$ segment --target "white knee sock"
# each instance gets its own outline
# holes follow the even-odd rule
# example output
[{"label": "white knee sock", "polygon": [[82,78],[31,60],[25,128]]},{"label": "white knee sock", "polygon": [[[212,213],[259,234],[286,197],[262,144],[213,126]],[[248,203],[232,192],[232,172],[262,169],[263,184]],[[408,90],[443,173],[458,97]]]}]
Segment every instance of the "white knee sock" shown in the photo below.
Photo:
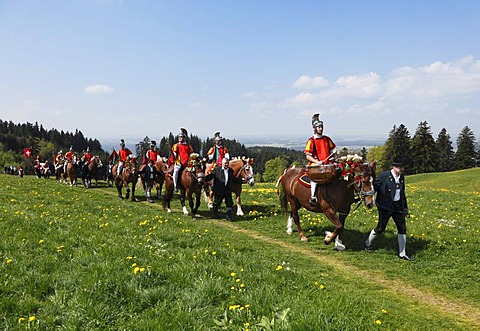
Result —
[{"label": "white knee sock", "polygon": [[365,243],[366,243],[367,246],[370,246],[375,238],[377,237],[377,234],[376,234],[374,229],[372,229]]},{"label": "white knee sock", "polygon": [[401,256],[401,257],[406,255],[406,234],[398,234],[398,240],[399,252],[399,256]]}]

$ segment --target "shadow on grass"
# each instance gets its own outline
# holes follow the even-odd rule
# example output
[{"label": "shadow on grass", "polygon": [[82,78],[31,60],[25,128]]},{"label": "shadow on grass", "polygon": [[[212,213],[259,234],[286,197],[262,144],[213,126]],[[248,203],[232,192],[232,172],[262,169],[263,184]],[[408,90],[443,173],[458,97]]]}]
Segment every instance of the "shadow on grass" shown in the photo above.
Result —
[{"label": "shadow on grass", "polygon": [[[345,229],[342,235],[342,242],[347,246],[347,250],[352,251],[364,251],[364,243],[367,238],[369,233],[365,233],[357,230]],[[373,243],[373,251],[380,249],[391,251],[396,255],[398,252],[398,243],[396,231],[387,229],[386,231],[377,237]],[[323,241],[326,231],[334,232],[334,226],[314,226],[312,227],[304,227],[303,229],[308,239],[314,242],[319,241]],[[426,249],[430,242],[426,239],[420,238],[411,239],[407,233],[407,253],[410,255],[414,255]],[[294,234],[297,233],[295,228]]]}]

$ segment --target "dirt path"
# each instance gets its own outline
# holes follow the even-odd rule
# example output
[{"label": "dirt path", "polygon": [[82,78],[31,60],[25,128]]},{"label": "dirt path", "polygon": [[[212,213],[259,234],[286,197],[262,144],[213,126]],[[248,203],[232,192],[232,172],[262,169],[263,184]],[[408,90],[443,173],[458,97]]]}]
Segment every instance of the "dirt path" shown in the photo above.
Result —
[{"label": "dirt path", "polygon": [[313,252],[310,250],[275,239],[266,236],[253,230],[244,229],[232,223],[213,221],[207,221],[213,224],[226,228],[236,232],[242,233],[254,239],[277,245],[281,247],[308,257],[327,265],[341,272],[359,276],[370,282],[382,285],[387,291],[412,301],[418,302],[417,304],[429,306],[443,314],[449,315],[463,325],[468,325],[470,329],[480,329],[480,309],[471,306],[463,302],[446,298],[423,289],[421,290],[399,280],[389,280],[384,277],[382,273],[366,270],[350,265],[346,264],[341,261]]}]

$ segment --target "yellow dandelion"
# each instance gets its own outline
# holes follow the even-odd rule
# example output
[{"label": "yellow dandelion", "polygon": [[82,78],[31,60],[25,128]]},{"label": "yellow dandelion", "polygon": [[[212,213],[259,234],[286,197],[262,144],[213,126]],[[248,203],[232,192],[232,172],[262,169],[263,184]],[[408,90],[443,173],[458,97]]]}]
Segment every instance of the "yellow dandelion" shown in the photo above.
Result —
[{"label": "yellow dandelion", "polygon": [[36,320],[36,317],[32,315],[32,316],[29,317],[29,322],[32,322]]},{"label": "yellow dandelion", "polygon": [[20,317],[18,320],[18,323],[21,323],[25,321],[25,318],[24,317]]},{"label": "yellow dandelion", "polygon": [[275,270],[278,271],[283,269],[283,266],[282,265],[278,265]]},{"label": "yellow dandelion", "polygon": [[385,309],[383,309],[381,311],[383,314],[387,314],[389,312]]},{"label": "yellow dandelion", "polygon": [[241,282],[241,281],[238,277],[235,281],[238,283]]},{"label": "yellow dandelion", "polygon": [[377,320],[376,319],[375,324],[380,325],[383,323],[379,320]]},{"label": "yellow dandelion", "polygon": [[42,239],[40,240],[39,240],[38,244],[41,244],[39,245],[44,244],[44,240]]},{"label": "yellow dandelion", "polygon": [[6,263],[9,264],[13,263],[13,260],[11,259],[7,259]]},{"label": "yellow dandelion", "polygon": [[237,276],[236,275],[236,273],[235,272],[231,272],[230,276],[233,277]]},{"label": "yellow dandelion", "polygon": [[136,273],[140,272],[140,268],[139,267],[135,267],[133,272],[135,273],[133,274],[138,274]]},{"label": "yellow dandelion", "polygon": [[318,281],[314,281],[314,285],[317,286],[318,286]]},{"label": "yellow dandelion", "polygon": [[216,255],[216,251],[212,251],[212,255]]},{"label": "yellow dandelion", "polygon": [[319,287],[322,291],[325,287],[325,286],[321,284]]}]

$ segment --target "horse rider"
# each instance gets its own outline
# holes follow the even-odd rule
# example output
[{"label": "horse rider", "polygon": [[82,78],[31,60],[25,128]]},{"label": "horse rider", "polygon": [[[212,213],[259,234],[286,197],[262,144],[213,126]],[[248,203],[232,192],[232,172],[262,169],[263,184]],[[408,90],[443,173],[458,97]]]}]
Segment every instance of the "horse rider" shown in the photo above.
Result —
[{"label": "horse rider", "polygon": [[224,158],[228,158],[229,160],[230,156],[228,150],[223,144],[223,139],[220,134],[220,132],[216,132],[214,135],[214,140],[215,144],[209,149],[207,153],[208,159],[211,162],[218,165],[222,165],[222,161]]},{"label": "horse rider", "polygon": [[88,174],[89,170],[88,169],[89,164],[92,160],[93,158],[93,154],[90,153],[90,148],[87,146],[86,150],[82,157],[82,159],[84,163],[82,169],[82,173],[83,171],[85,175]]},{"label": "horse rider", "polygon": [[45,161],[41,167],[41,173],[44,175],[48,174],[50,171],[50,164],[48,160],[45,160]]},{"label": "horse rider", "polygon": [[174,192],[178,194],[178,177],[180,170],[186,166],[189,160],[190,156],[193,152],[192,146],[186,142],[188,134],[186,128],[181,128],[181,132],[177,135],[178,142],[173,145],[171,149],[171,154],[169,160],[169,165],[174,164],[173,170],[173,174]]},{"label": "horse rider", "polygon": [[125,163],[132,153],[131,150],[126,147],[124,139],[121,139],[120,148],[118,154],[119,158],[119,162],[117,170],[117,176],[120,176],[123,169]]},{"label": "horse rider", "polygon": [[66,162],[64,164],[64,171],[66,174],[67,170],[66,172],[67,165],[68,163],[72,163],[72,164],[76,161],[76,157],[75,153],[73,149],[73,146],[70,146],[69,151],[65,153],[65,158]]},{"label": "horse rider", "polygon": [[[323,134],[323,122],[319,118],[319,114],[313,114],[312,119],[313,135],[307,140],[304,152],[308,161],[308,166],[315,165],[329,164],[335,159],[336,153],[336,146],[331,138]],[[317,204],[317,200],[316,193],[317,183],[313,181],[310,182],[311,188],[311,194],[309,202],[312,206]]]},{"label": "horse rider", "polygon": [[364,248],[368,251],[372,250],[372,242],[377,236],[385,231],[389,218],[393,219],[397,228],[398,236],[398,244],[399,250],[398,257],[404,260],[411,261],[412,259],[406,253],[406,222],[405,218],[409,216],[408,207],[405,191],[405,183],[403,163],[398,160],[393,160],[391,169],[380,173],[375,179],[373,183],[375,192],[378,192],[375,200],[379,214],[377,226],[372,230],[364,243]]},{"label": "horse rider", "polygon": [[161,158],[159,151],[156,148],[156,143],[153,139],[150,144],[150,148],[146,153],[146,161],[148,165],[149,160],[153,160],[154,162],[154,163]]},{"label": "horse rider", "polygon": [[147,202],[153,203],[154,201],[151,197],[151,190],[154,184],[155,177],[156,178],[159,174],[159,173],[155,166],[155,162],[154,159],[150,158],[147,165],[140,170],[139,173],[144,175],[144,179],[146,192],[147,196]]},{"label": "horse rider", "polygon": [[60,150],[59,151],[55,157],[54,165],[56,170],[63,166],[64,160],[63,152],[64,151]]},{"label": "horse rider", "polygon": [[33,164],[35,168],[40,169],[41,164],[42,162],[40,158],[40,155],[37,155],[36,159],[34,160]]}]

